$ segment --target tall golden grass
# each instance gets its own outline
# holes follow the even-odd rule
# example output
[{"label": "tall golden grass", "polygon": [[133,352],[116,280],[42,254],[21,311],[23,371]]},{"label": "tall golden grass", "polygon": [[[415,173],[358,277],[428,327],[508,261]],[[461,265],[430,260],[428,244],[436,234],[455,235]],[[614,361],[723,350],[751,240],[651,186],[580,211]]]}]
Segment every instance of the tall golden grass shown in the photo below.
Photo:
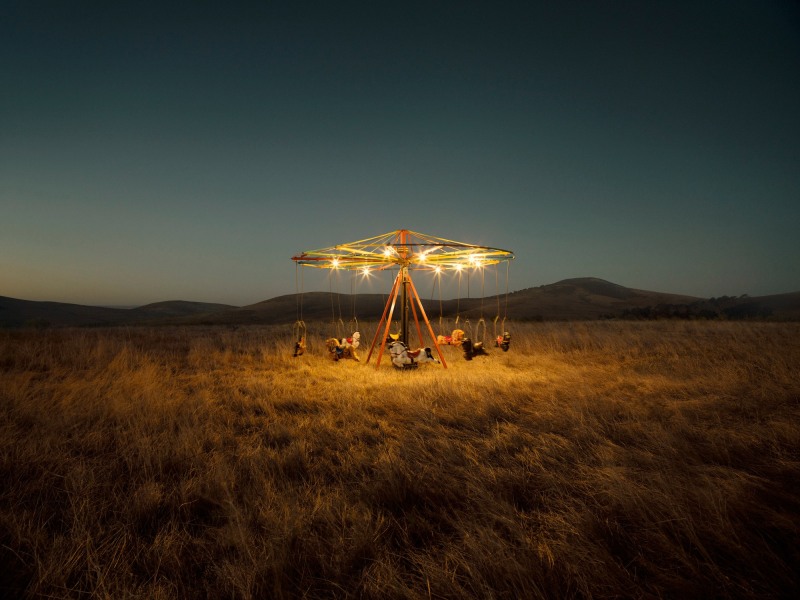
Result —
[{"label": "tall golden grass", "polygon": [[701,322],[595,322],[516,325],[511,350],[465,362],[455,348],[445,348],[449,369],[429,364],[409,372],[349,361],[331,362],[323,349],[324,326],[311,333],[307,354],[292,359],[291,327],[66,330],[0,333],[0,585],[7,597],[106,598],[587,598],[790,597],[800,584],[800,324]]}]

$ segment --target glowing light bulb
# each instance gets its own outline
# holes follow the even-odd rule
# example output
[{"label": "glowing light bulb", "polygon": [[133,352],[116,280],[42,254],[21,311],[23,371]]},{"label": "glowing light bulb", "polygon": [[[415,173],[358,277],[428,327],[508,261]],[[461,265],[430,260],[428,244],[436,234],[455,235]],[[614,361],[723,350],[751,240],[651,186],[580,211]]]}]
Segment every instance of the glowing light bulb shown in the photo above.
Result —
[{"label": "glowing light bulb", "polygon": [[387,246],[384,250],[384,252],[383,253],[385,257],[387,257],[391,256],[392,252],[392,248],[391,246]]},{"label": "glowing light bulb", "polygon": [[442,267],[440,266],[436,266],[434,270],[436,274],[441,274],[442,270]]},{"label": "glowing light bulb", "polygon": [[476,254],[473,254],[469,256],[469,261],[470,265],[474,268],[480,268],[483,264],[482,258],[481,256]]},{"label": "glowing light bulb", "polygon": [[332,261],[332,266],[334,269],[339,267],[339,260],[338,258],[334,258]]},{"label": "glowing light bulb", "polygon": [[464,267],[460,264],[456,264],[455,267],[455,269],[457,272],[461,272],[463,268]]},{"label": "glowing light bulb", "polygon": [[368,276],[370,273],[370,271],[368,267],[364,267],[362,270],[362,274],[365,276]]}]

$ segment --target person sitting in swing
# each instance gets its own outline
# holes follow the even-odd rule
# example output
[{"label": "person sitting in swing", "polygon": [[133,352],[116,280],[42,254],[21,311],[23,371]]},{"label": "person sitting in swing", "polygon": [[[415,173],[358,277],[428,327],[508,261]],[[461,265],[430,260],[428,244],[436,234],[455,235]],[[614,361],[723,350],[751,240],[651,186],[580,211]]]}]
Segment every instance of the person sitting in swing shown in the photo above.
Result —
[{"label": "person sitting in swing", "polygon": [[356,351],[360,344],[360,333],[355,331],[351,337],[339,339],[333,338],[326,339],[326,344],[330,353],[335,361],[346,358],[350,358],[359,361],[360,359]]},{"label": "person sitting in swing", "polygon": [[502,335],[497,337],[496,342],[496,347],[500,347],[506,353],[509,349],[511,337],[510,333],[506,330]]},{"label": "person sitting in swing", "polygon": [[454,329],[450,336],[439,335],[437,338],[437,343],[440,345],[447,345],[460,346],[464,337],[464,331],[460,329]]},{"label": "person sitting in swing", "polygon": [[461,347],[463,351],[465,360],[472,360],[473,357],[477,356],[488,355],[483,342],[474,342],[468,337],[464,337],[461,343]]}]

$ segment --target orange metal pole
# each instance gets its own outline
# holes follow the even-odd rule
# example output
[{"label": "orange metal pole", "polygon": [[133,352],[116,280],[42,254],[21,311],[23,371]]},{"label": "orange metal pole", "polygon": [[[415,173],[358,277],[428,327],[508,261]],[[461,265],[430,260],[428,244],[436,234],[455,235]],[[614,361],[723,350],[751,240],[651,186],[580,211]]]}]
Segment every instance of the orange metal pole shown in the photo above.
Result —
[{"label": "orange metal pole", "polygon": [[[418,337],[420,345],[424,346],[424,342],[420,325],[417,312],[412,297],[412,301],[410,303],[418,334]],[[407,280],[411,281],[410,275]]]},{"label": "orange metal pole", "polygon": [[446,369],[447,365],[437,341],[436,337],[430,324],[421,301],[418,293],[411,279],[409,279],[412,291],[412,292],[418,303],[432,340],[433,344],[436,350],[444,369]]},{"label": "orange metal pole", "polygon": [[[380,332],[382,326],[386,318],[387,313],[391,302],[393,297],[395,297],[395,291],[397,287],[398,283],[398,279],[396,278],[393,284],[393,286],[384,309],[381,319],[376,329],[376,332],[365,363],[368,363],[372,354],[375,345],[378,339]],[[385,335],[384,340],[385,342]]]},{"label": "orange metal pole", "polygon": [[402,285],[401,316],[401,334],[403,343],[410,349],[410,338],[408,330],[408,309],[409,301],[407,293],[408,269],[407,262],[409,254],[409,248],[407,245],[407,230],[399,230],[399,242],[400,244],[399,255],[401,259],[401,273],[403,274]]},{"label": "orange metal pole", "polygon": [[[394,294],[392,298],[391,306],[388,317],[386,321],[386,328],[381,342],[376,364],[376,369],[379,368],[382,357],[386,346],[385,342],[391,325],[391,321],[396,301],[400,286],[395,286]],[[402,272],[398,274],[398,280],[401,276]]]}]

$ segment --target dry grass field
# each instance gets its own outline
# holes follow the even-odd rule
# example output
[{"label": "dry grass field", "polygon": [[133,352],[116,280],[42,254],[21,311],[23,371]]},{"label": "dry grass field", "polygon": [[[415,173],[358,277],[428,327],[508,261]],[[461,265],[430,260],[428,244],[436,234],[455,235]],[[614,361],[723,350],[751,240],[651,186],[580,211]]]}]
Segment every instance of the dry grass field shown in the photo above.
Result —
[{"label": "dry grass field", "polygon": [[640,322],[545,323],[514,326],[511,350],[466,362],[454,348],[446,348],[449,369],[430,364],[408,372],[349,361],[332,362],[323,352],[324,327],[313,331],[308,354],[292,359],[291,327],[80,329],[0,332],[0,587],[7,598],[778,598],[795,596],[800,580],[800,323]]}]

